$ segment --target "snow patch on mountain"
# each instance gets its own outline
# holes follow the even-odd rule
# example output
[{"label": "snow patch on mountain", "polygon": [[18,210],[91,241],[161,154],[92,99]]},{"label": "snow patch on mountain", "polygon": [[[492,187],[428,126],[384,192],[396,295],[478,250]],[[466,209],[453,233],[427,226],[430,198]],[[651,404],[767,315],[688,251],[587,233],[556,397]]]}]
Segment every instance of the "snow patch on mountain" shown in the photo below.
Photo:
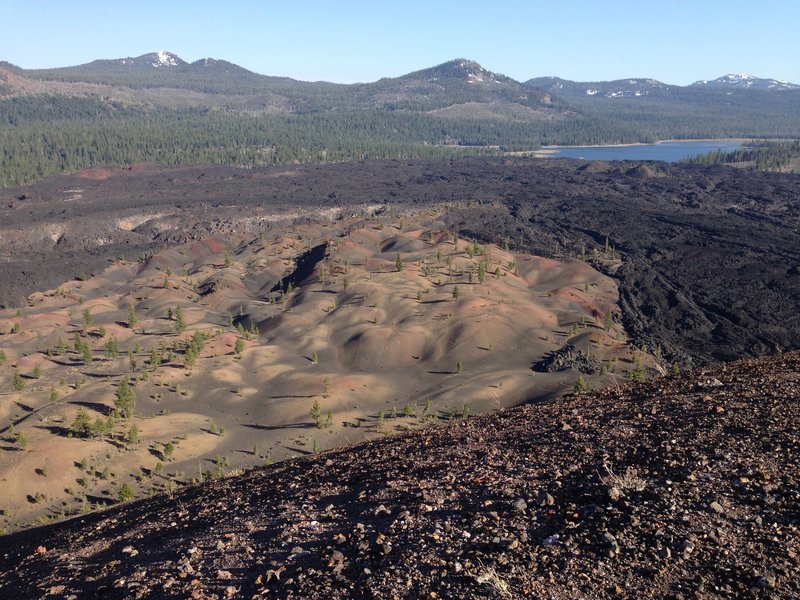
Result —
[{"label": "snow patch on mountain", "polygon": [[793,90],[800,89],[800,86],[781,80],[760,78],[747,73],[730,73],[713,80],[698,80],[691,86],[724,89],[746,89]]},{"label": "snow patch on mountain", "polygon": [[175,55],[169,52],[161,50],[154,53],[154,62],[151,63],[153,67],[159,68],[165,66],[178,66],[178,57]]}]

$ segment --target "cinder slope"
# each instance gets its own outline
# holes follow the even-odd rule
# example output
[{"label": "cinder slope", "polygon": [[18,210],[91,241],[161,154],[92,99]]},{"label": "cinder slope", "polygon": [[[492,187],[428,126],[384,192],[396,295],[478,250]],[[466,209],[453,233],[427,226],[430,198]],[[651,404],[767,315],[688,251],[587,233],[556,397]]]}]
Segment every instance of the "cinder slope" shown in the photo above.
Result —
[{"label": "cinder slope", "polygon": [[0,596],[26,599],[43,595],[118,598],[138,597],[445,598],[795,597],[800,594],[798,525],[800,486],[798,419],[800,406],[800,355],[796,353],[735,363],[691,374],[528,406],[299,459],[60,524],[2,538]]}]

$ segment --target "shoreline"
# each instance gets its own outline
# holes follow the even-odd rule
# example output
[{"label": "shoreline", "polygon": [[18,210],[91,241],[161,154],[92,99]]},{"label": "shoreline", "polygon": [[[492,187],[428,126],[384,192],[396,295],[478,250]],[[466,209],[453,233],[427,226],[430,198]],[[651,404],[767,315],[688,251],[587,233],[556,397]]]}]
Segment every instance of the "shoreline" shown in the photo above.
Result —
[{"label": "shoreline", "polygon": [[577,145],[552,145],[542,146],[540,150],[536,150],[535,152],[551,153],[563,149],[600,148],[606,148],[646,146],[650,146],[671,143],[694,143],[698,142],[743,143],[753,141],[754,138],[694,138],[690,139],[675,139],[659,140],[655,142],[642,142],[615,144]]},{"label": "shoreline", "polygon": [[652,147],[670,144],[687,143],[703,143],[736,144],[742,146],[754,140],[749,138],[703,138],[701,139],[674,139],[660,140],[650,143],[644,143],[640,142],[619,144],[577,145],[570,146],[566,145],[553,145],[543,146],[537,150],[531,151],[528,155],[537,158],[560,158],[561,151],[578,150],[615,149],[645,147]]}]

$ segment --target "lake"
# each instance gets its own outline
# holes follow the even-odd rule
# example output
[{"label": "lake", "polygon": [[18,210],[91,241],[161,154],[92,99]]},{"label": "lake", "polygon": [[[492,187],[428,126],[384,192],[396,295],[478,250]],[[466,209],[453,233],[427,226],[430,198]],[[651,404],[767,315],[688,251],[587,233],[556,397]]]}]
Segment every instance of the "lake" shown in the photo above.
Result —
[{"label": "lake", "polygon": [[577,158],[589,160],[654,160],[670,162],[675,162],[712,151],[721,150],[725,152],[731,152],[742,146],[742,142],[731,140],[707,140],[703,141],[673,141],[650,144],[643,144],[624,146],[589,146],[577,147],[555,146],[542,148],[547,151],[546,156],[552,158]]}]

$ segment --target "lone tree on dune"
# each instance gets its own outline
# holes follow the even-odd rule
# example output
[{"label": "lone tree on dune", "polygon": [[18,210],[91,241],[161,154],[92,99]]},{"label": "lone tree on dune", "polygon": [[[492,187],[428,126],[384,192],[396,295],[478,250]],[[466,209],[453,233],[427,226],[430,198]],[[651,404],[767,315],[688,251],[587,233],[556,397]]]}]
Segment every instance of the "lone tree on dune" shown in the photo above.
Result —
[{"label": "lone tree on dune", "polygon": [[174,311],[175,323],[175,329],[178,334],[182,333],[186,328],[186,324],[182,309],[179,304]]},{"label": "lone tree on dune", "polygon": [[579,375],[575,382],[573,389],[574,393],[579,394],[584,393],[590,390],[590,386],[582,375]]},{"label": "lone tree on dune", "polygon": [[74,436],[84,438],[86,438],[90,436],[92,432],[91,420],[88,411],[84,408],[80,408],[75,418],[70,427],[69,433]]},{"label": "lone tree on dune", "polygon": [[135,396],[133,390],[131,389],[127,378],[124,378],[118,383],[115,394],[115,406],[118,411],[123,417],[128,418],[132,416],[133,409],[135,405]]},{"label": "lone tree on dune", "polygon": [[21,376],[18,372],[15,372],[13,379],[13,386],[14,390],[18,392],[22,391],[25,387],[25,383]]},{"label": "lone tree on dune", "polygon": [[126,481],[122,486],[118,494],[118,498],[120,502],[125,502],[134,498],[135,494],[129,484]]},{"label": "lone tree on dune", "polygon": [[131,425],[127,431],[125,435],[125,439],[127,443],[131,446],[137,444],[139,440],[139,428],[135,425]]},{"label": "lone tree on dune", "polygon": [[83,362],[88,365],[93,361],[93,355],[91,347],[87,342],[86,344],[82,344],[81,349],[81,354]]},{"label": "lone tree on dune", "polygon": [[129,303],[128,307],[127,322],[129,328],[133,330],[133,328],[137,322],[137,319],[133,303]]},{"label": "lone tree on dune", "polygon": [[322,416],[321,407],[319,401],[315,399],[309,414],[314,421],[317,428],[321,428],[322,424]]}]

